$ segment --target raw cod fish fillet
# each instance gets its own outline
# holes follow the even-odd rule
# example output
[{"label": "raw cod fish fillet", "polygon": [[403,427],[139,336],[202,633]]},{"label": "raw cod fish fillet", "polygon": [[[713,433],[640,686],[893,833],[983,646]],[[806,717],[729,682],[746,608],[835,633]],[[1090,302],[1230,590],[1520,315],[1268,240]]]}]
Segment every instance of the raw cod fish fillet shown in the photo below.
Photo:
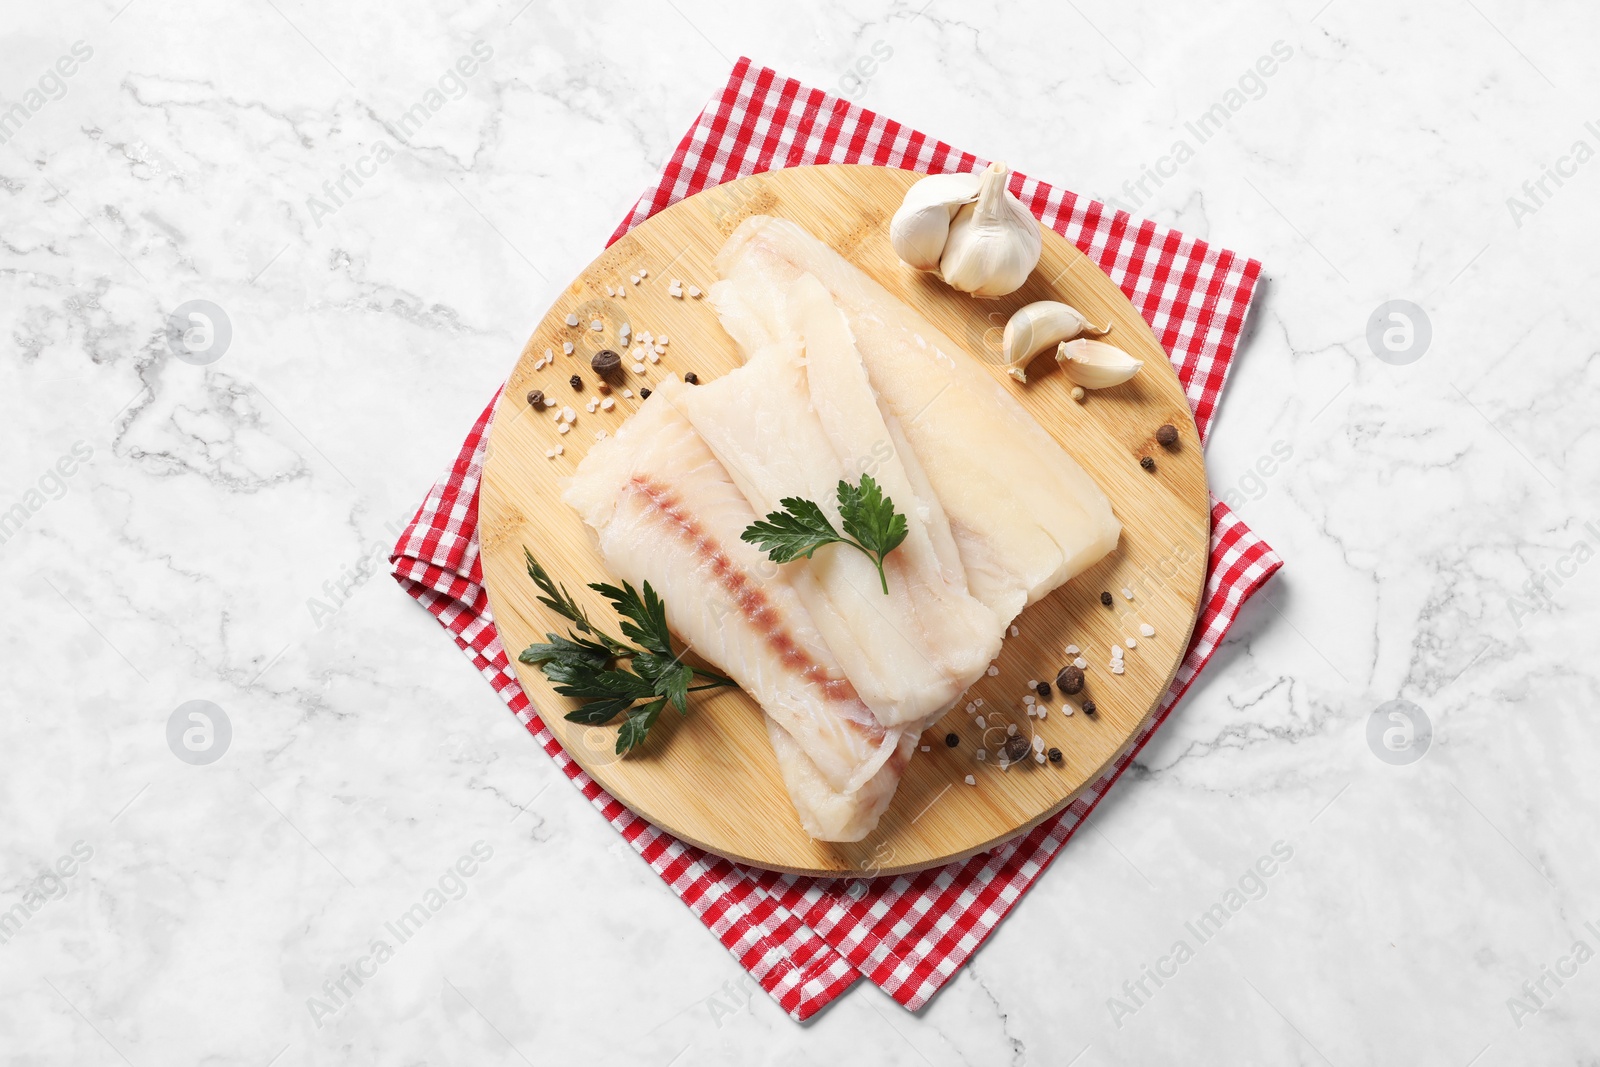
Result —
[{"label": "raw cod fish fillet", "polygon": [[948,521],[970,591],[1005,624],[1025,607],[1094,564],[1115,547],[1121,529],[1103,492],[1065,451],[976,361],[911,308],[794,222],[756,215],[739,225],[716,258],[721,281],[709,293],[725,328],[748,355],[782,343],[788,328],[781,310],[789,287],[804,274],[815,275],[843,313],[874,391],[914,455]]},{"label": "raw cod fish fillet", "polygon": [[885,559],[886,595],[873,560],[852,546],[834,543],[783,568],[860,697],[884,725],[906,725],[937,717],[978,679],[998,652],[1004,627],[991,609],[971,595],[945,516],[909,450],[899,449],[869,383],[843,317],[818,280],[806,274],[774,295],[783,331],[748,356],[745,365],[705,385],[675,391],[671,395],[759,515],[783,509],[783,498],[798,497],[817,502],[837,530],[843,527],[835,491],[840,480],[856,483],[869,472],[899,511],[907,515],[908,537]]},{"label": "raw cod fish fillet", "polygon": [[669,626],[690,648],[733,678],[763,707],[788,790],[808,833],[822,840],[857,841],[872,829],[894,792],[915,739],[900,729],[885,729],[858,696],[784,574],[738,535],[756,518],[743,495],[673,403],[687,387],[670,375],[614,436],[593,446],[563,490],[563,497],[597,533],[600,550],[613,574],[640,587],[647,580],[665,601]]}]

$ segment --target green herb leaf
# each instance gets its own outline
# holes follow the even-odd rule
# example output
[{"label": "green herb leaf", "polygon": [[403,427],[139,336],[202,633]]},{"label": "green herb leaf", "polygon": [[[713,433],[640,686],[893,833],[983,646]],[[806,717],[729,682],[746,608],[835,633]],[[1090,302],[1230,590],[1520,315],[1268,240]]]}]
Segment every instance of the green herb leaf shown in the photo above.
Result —
[{"label": "green herb leaf", "polygon": [[608,598],[620,615],[625,618],[621,625],[622,633],[653,653],[671,658],[671,644],[664,604],[646,581],[642,596],[630,583],[624,582],[622,589],[603,583],[593,583],[589,586]]},{"label": "green herb leaf", "polygon": [[817,548],[844,540],[817,504],[802,498],[783,498],[780,502],[786,510],[769,513],[765,520],[753,523],[741,533],[741,540],[757,545],[774,562],[785,563],[801,557],[810,558]]},{"label": "green herb leaf", "polygon": [[632,697],[591,701],[568,713],[564,716],[566,720],[587,725],[602,725],[614,719],[616,715],[632,706],[635,702]]},{"label": "green herb leaf", "polygon": [[625,755],[643,743],[666,702],[666,697],[658,697],[645,704],[636,706],[629,710],[627,716],[619,730],[615,751],[619,755]]},{"label": "green herb leaf", "polygon": [[533,665],[555,662],[588,666],[598,670],[606,668],[614,657],[612,653],[606,646],[587,638],[572,639],[552,633],[546,633],[548,643],[536,643],[529,646],[518,657],[521,662]]},{"label": "green herb leaf", "polygon": [[[607,597],[622,618],[621,632],[642,648],[611,637],[599,630],[565,588],[557,584],[525,547],[528,573],[543,594],[538,600],[572,622],[576,630],[566,636],[546,633],[547,642],[529,645],[518,657],[521,662],[539,666],[558,693],[585,701],[564,718],[587,725],[604,725],[626,712],[615,750],[623,755],[642,744],[663,707],[670,702],[682,715],[687,713],[689,692],[737,684],[727,677],[685,664],[673,650],[664,603],[647,582],[641,593],[625,581],[621,588],[599,582],[590,586]],[[703,685],[690,686],[697,677],[708,680]],[[620,660],[628,660],[627,670],[617,664]]]},{"label": "green herb leaf", "polygon": [[840,534],[816,503],[800,498],[784,498],[780,502],[786,510],[768,514],[765,520],[753,523],[741,533],[741,540],[757,545],[774,562],[785,563],[801,557],[810,558],[816,549],[831,543],[849,544],[874,559],[884,594],[888,592],[884,558],[905,540],[909,530],[905,516],[895,511],[893,504],[870,475],[863,475],[858,487],[841,480],[836,489],[844,534]]}]

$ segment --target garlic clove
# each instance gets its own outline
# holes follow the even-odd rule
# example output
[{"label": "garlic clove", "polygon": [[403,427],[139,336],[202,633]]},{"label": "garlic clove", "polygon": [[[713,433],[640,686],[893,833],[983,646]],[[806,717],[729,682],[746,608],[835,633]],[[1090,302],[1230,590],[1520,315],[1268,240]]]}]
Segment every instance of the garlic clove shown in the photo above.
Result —
[{"label": "garlic clove", "polygon": [[994,163],[983,173],[976,202],[962,206],[951,221],[938,270],[950,286],[978,297],[1001,297],[1019,289],[1037,264],[1043,249],[1039,223],[1006,187],[1007,170],[1003,164]]},{"label": "garlic clove", "polygon": [[1011,376],[1026,383],[1025,367],[1034,357],[1062,341],[1084,334],[1103,337],[1111,328],[1093,326],[1080,312],[1068,305],[1055,301],[1037,301],[1019,308],[1008,320],[1002,339],[1002,361]]},{"label": "garlic clove", "polygon": [[1066,374],[1075,384],[1091,389],[1107,388],[1127,382],[1135,376],[1143,364],[1116,346],[1099,341],[1080,338],[1060,343],[1055,358]]},{"label": "garlic clove", "polygon": [[981,176],[973,173],[930,175],[912,185],[890,223],[890,241],[897,255],[910,266],[923,271],[937,271],[948,234],[950,220],[962,206],[977,200]]}]

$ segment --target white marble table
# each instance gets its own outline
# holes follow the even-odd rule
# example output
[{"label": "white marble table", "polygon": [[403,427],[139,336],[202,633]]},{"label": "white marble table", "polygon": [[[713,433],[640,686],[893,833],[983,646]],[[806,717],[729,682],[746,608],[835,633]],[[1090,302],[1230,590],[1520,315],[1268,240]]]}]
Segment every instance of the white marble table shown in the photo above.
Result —
[{"label": "white marble table", "polygon": [[[1600,452],[1593,419],[1599,122],[1593,5],[1296,0],[1292,3],[886,5],[621,4],[188,2],[9,4],[0,38],[0,169],[0,485],[4,725],[0,814],[0,1059],[17,1064],[1053,1064],[1569,1064],[1600,1047],[1600,869],[1593,838]],[[378,572],[393,533],[449,459],[554,292],[592,256],[741,53],[964,147],[1261,258],[1268,274],[1206,458],[1215,487],[1287,560],[1163,735],[966,971],[916,1017],[864,984],[804,1028],[740,986],[739,966],[570,788],[431,619]],[[164,320],[190,299],[224,308],[232,339],[209,366],[172,358]],[[233,732],[222,760],[194,766],[168,748],[168,718],[193,699],[224,708]],[[1367,320],[1391,299],[1420,305],[1432,329],[1419,359],[1374,356]],[[1433,734],[1420,762],[1396,754],[1367,740],[1372,712],[1398,698],[1423,709]],[[380,962],[367,946],[443,878],[448,905]],[[1203,941],[1188,930],[1241,879],[1254,898]],[[338,1010],[315,1018],[307,1003],[357,965]],[[412,113],[405,148],[388,129],[444,80],[438,109]]]}]

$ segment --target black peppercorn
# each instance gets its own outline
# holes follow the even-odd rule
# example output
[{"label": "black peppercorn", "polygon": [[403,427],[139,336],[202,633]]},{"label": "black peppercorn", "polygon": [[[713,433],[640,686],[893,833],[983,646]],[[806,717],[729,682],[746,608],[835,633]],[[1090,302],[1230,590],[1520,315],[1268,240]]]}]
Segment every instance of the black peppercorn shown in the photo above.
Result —
[{"label": "black peppercorn", "polygon": [[1063,694],[1071,695],[1083,691],[1085,680],[1084,672],[1074,665],[1069,665],[1062,668],[1056,678],[1056,685]]},{"label": "black peppercorn", "polygon": [[1164,424],[1156,430],[1156,439],[1161,446],[1172,450],[1178,443],[1179,436],[1175,427],[1170,424]]},{"label": "black peppercorn", "polygon": [[639,392],[640,399],[648,399],[652,391],[647,387],[642,387]]},{"label": "black peppercorn", "polygon": [[1042,699],[1048,700],[1051,695],[1051,688],[1049,682],[1041,681],[1034,686],[1036,694]]},{"label": "black peppercorn", "polygon": [[959,736],[952,732],[946,735],[944,740],[947,747],[954,748],[958,746],[959,742]]},{"label": "black peppercorn", "polygon": [[574,373],[569,379],[569,383],[573,389],[581,391],[582,387],[582,380],[580,376]]},{"label": "black peppercorn", "polygon": [[693,371],[685,373],[684,380],[687,384],[694,385],[699,384],[699,379],[697,374]]},{"label": "black peppercorn", "polygon": [[527,395],[527,401],[529,405],[536,407],[542,406],[545,398],[543,392],[537,389],[530,391]]},{"label": "black peppercorn", "polygon": [[596,353],[591,359],[591,366],[597,375],[604,377],[613,376],[620,372],[621,364],[621,357],[616,351],[605,349]]},{"label": "black peppercorn", "polygon": [[1085,714],[1092,715],[1096,715],[1097,709],[1094,701],[1090,700],[1085,700],[1082,704],[1082,709]]},{"label": "black peppercorn", "polygon": [[1113,602],[1112,594],[1108,591],[1103,591],[1100,595],[1099,599],[1103,605],[1108,607],[1112,606]]},{"label": "black peppercorn", "polygon": [[1156,466],[1153,457],[1147,456],[1141,458],[1140,465],[1145,471],[1154,471]]},{"label": "black peppercorn", "polygon": [[1059,748],[1052,747],[1048,751],[1048,759],[1053,764],[1061,764],[1063,761],[1063,754]]},{"label": "black peppercorn", "polygon": [[1025,758],[1028,753],[1030,746],[1027,739],[1018,734],[1009,736],[1003,746],[1003,754],[1009,762],[1016,763]]}]

